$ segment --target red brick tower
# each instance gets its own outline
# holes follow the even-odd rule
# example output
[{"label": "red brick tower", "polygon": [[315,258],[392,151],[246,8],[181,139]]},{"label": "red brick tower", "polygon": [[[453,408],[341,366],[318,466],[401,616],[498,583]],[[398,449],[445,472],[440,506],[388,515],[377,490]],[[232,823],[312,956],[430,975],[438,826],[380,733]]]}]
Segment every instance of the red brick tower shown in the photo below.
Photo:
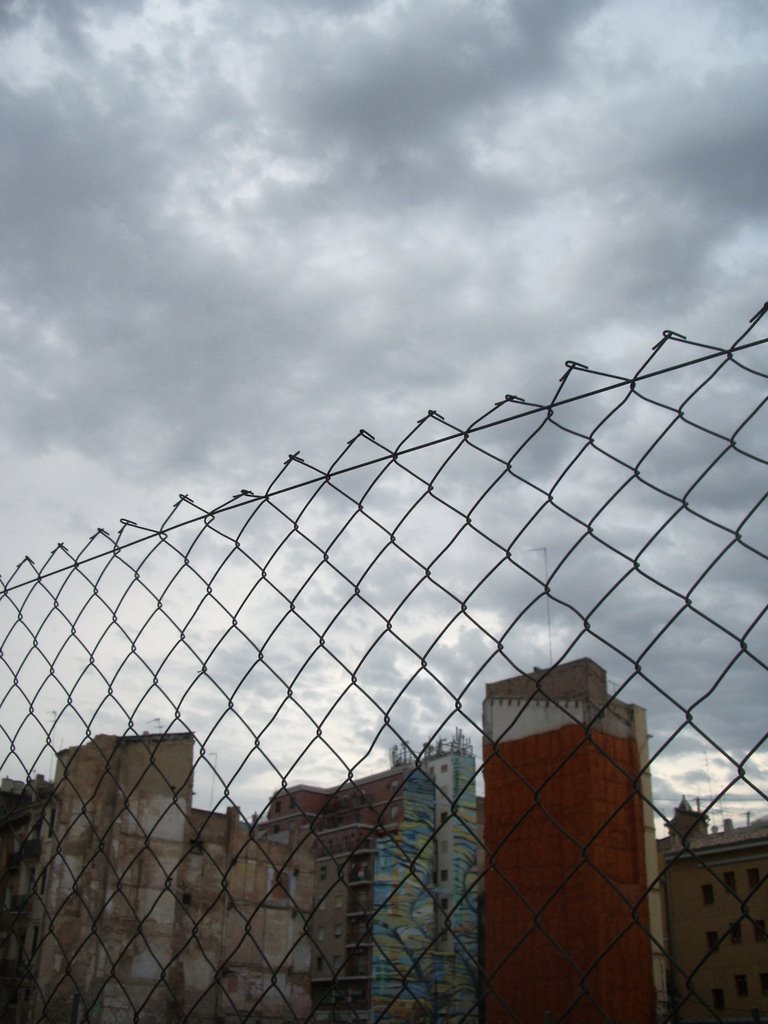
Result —
[{"label": "red brick tower", "polygon": [[485,840],[491,867],[486,877],[486,970],[490,992],[486,1004],[488,1024],[563,1022],[570,1024],[652,1024],[656,1017],[647,899],[646,845],[650,818],[638,793],[651,794],[640,770],[639,749],[645,751],[646,735],[644,710],[617,700],[608,701],[605,672],[589,658],[489,685],[484,703],[486,812]]}]

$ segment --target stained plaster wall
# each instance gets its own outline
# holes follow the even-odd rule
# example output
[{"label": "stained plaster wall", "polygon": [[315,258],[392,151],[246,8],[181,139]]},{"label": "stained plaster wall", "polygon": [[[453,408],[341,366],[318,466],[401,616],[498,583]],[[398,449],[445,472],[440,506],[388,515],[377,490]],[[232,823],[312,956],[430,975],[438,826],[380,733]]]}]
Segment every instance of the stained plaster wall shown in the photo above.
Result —
[{"label": "stained plaster wall", "polygon": [[191,808],[194,738],[190,733],[166,736],[126,738],[102,736],[79,748],[63,752],[56,787],[58,814],[55,834],[48,842],[51,867],[47,906],[53,925],[45,940],[39,975],[40,1000],[51,1024],[68,1024],[79,1006],[89,1008],[88,1024],[130,1024],[139,1012],[142,1024],[161,1024],[183,1020],[193,1024],[241,1019],[246,1010],[269,1020],[309,1009],[309,963],[303,924],[312,902],[312,865],[305,854],[277,841],[257,842],[236,807],[217,815]]}]

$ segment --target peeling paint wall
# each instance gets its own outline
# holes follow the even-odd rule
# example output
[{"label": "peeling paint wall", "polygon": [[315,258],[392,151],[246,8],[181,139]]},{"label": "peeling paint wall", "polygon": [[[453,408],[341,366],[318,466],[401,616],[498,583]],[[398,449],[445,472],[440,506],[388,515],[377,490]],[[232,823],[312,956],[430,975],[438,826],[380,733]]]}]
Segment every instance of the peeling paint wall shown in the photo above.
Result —
[{"label": "peeling paint wall", "polygon": [[51,862],[46,907],[52,925],[40,958],[38,1008],[44,1006],[50,1024],[68,1024],[88,1007],[88,1024],[131,1024],[139,1012],[142,1024],[156,1024],[184,1020],[192,1024],[240,1019],[251,1011],[266,1020],[277,1020],[309,1009],[309,960],[303,923],[311,907],[313,866],[307,854],[279,842],[255,840],[237,808],[231,806],[226,813],[208,813],[191,807],[194,737],[190,734],[122,738],[101,736],[79,748],[63,752],[56,785],[58,813],[55,833],[46,843]]}]

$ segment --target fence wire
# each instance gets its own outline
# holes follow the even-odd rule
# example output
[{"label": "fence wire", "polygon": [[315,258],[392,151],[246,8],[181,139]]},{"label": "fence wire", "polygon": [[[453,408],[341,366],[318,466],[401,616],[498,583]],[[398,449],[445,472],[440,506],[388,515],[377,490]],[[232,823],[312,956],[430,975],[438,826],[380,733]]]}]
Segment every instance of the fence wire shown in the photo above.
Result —
[{"label": "fence wire", "polygon": [[546,405],[509,394],[467,427],[455,426],[432,409],[394,449],[361,429],[326,470],[293,453],[264,492],[242,491],[212,510],[183,494],[159,528],[124,520],[114,535],[100,528],[76,554],[60,544],[40,566],[27,557],[4,582],[0,601],[2,781],[0,796],[0,1021],[75,1024],[234,1021],[630,1022],[752,1019],[768,1014],[766,738],[766,339],[752,338],[765,306],[735,342],[718,348],[667,330],[634,375],[626,378],[571,362]]}]

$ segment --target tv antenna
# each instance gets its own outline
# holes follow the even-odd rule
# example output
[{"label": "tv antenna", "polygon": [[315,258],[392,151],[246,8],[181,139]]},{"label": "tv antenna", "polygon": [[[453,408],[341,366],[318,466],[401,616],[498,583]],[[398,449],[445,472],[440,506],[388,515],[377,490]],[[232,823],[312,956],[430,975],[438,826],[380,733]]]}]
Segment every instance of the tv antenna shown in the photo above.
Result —
[{"label": "tv antenna", "polygon": [[59,714],[54,708],[48,712],[47,716],[51,724],[47,734],[50,741],[51,749],[48,773],[51,780],[54,776],[54,760],[56,755],[55,746],[55,727],[58,722]]},{"label": "tv antenna", "polygon": [[543,553],[544,565],[544,581],[547,589],[546,594],[546,604],[549,652],[549,665],[551,668],[553,664],[552,641],[552,633],[549,588],[548,555],[546,547],[537,547],[539,548],[527,549],[531,552],[538,552]]}]

